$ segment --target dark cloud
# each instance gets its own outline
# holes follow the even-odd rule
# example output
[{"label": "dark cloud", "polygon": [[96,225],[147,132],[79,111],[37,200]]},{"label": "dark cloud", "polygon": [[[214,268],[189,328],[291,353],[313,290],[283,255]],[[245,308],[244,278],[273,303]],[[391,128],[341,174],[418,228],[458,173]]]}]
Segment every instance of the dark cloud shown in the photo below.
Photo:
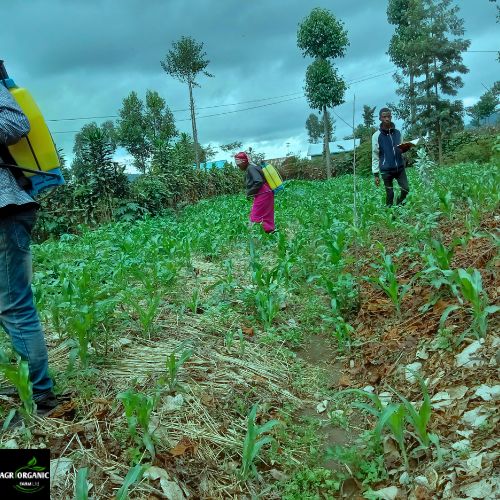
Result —
[{"label": "dark cloud", "polygon": [[[303,90],[305,71],[311,60],[302,56],[296,45],[297,27],[315,5],[328,8],[345,23],[350,42],[345,58],[335,61],[342,76],[351,82],[394,69],[386,53],[393,27],[386,22],[386,2],[369,0],[317,0],[314,4],[303,0],[254,0],[248,3],[237,0],[32,0],[28,2],[11,2],[2,6],[2,18],[7,20],[0,33],[1,58],[5,59],[10,72],[35,95],[48,119],[116,115],[124,97],[134,89],[143,97],[147,88],[157,90],[174,110],[186,109],[188,102],[186,88],[163,71],[159,64],[173,43],[183,35],[190,35],[204,44],[214,78],[201,77],[194,96],[199,109],[199,134],[202,143],[223,143],[239,140],[267,150],[271,154],[284,154],[288,144],[305,153],[307,139],[304,124],[310,111],[305,98],[297,98]],[[495,22],[495,4],[484,0],[456,0],[466,24],[466,36],[472,40],[471,50],[498,50],[498,26]],[[335,112],[351,124],[354,93],[357,105],[356,121],[361,120],[362,104],[381,106],[396,99],[393,78],[390,74],[351,84],[344,103]],[[469,105],[497,78],[499,67],[494,54],[470,52],[463,57],[470,69],[459,95]],[[279,100],[293,99],[272,106],[258,107],[273,101],[265,100],[233,106],[204,109],[200,108],[287,95]],[[49,122],[53,132],[78,130],[86,121]],[[70,155],[74,133],[54,133],[55,140]],[[175,114],[179,130],[190,132],[189,113],[180,111]],[[341,138],[349,133],[348,126],[337,117],[337,136]],[[254,107],[235,114],[228,111]]]}]

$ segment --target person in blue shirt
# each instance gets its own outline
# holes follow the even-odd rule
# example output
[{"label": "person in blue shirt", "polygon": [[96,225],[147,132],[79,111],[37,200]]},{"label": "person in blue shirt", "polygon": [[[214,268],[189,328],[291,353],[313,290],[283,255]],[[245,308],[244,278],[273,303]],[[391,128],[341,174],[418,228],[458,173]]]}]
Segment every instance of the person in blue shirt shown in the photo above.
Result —
[{"label": "person in blue shirt", "polygon": [[33,387],[33,399],[37,406],[38,415],[47,415],[59,404],[53,392],[53,383],[48,370],[48,355],[43,330],[34,303],[31,286],[32,272],[32,258],[30,248],[32,229],[35,223],[38,204],[25,190],[26,180],[22,172],[8,165],[12,163],[8,148],[30,132],[30,122],[9,92],[0,82],[0,324],[10,337],[14,349],[20,357],[28,362],[30,377]]},{"label": "person in blue shirt", "polygon": [[394,194],[393,181],[396,180],[400,188],[400,194],[396,202],[397,205],[402,205],[409,192],[409,185],[405,168],[405,161],[402,154],[414,145],[410,143],[403,143],[401,132],[397,129],[392,121],[392,115],[390,109],[386,108],[382,108],[379,113],[379,117],[381,122],[380,127],[372,136],[372,172],[375,177],[375,183],[377,187],[380,185],[380,174],[386,190],[386,205],[391,207],[394,203]]}]

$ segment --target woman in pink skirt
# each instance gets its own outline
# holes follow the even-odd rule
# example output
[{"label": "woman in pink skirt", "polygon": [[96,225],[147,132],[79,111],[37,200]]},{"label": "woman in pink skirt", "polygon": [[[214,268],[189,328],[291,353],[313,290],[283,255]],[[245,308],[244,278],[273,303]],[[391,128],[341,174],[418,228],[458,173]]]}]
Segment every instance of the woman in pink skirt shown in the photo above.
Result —
[{"label": "woman in pink skirt", "polygon": [[250,215],[250,221],[254,223],[260,223],[266,233],[271,233],[275,231],[274,212],[274,193],[266,182],[262,171],[262,167],[252,163],[247,153],[241,152],[235,155],[236,165],[242,170],[246,171],[246,192],[247,198],[253,198],[253,203]]}]

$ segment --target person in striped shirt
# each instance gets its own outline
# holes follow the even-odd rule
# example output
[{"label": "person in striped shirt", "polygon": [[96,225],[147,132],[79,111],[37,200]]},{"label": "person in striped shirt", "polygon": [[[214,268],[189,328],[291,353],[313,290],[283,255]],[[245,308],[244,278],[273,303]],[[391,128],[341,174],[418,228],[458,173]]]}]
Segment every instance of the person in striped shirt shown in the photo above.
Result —
[{"label": "person in striped shirt", "polygon": [[24,189],[27,180],[21,171],[12,167],[7,146],[14,144],[30,131],[29,121],[9,92],[0,81],[0,324],[10,337],[15,351],[24,360],[28,362],[33,391],[33,399],[37,406],[38,415],[47,415],[59,404],[53,392],[53,383],[48,370],[48,355],[43,330],[35,306],[31,287],[32,271],[32,260],[30,248],[32,229],[35,223],[38,204]]}]

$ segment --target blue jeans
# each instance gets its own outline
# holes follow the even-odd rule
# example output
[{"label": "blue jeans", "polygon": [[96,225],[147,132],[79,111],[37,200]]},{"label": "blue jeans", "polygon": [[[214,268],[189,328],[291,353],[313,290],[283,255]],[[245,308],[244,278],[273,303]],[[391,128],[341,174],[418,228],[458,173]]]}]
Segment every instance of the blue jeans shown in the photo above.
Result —
[{"label": "blue jeans", "polygon": [[36,218],[36,209],[31,209],[12,215],[0,215],[0,323],[11,338],[14,350],[29,363],[30,379],[33,384],[33,398],[35,402],[43,397],[52,390],[53,384],[48,372],[48,354],[40,321],[34,304],[31,286],[32,272],[32,260],[30,248],[31,234]]}]

